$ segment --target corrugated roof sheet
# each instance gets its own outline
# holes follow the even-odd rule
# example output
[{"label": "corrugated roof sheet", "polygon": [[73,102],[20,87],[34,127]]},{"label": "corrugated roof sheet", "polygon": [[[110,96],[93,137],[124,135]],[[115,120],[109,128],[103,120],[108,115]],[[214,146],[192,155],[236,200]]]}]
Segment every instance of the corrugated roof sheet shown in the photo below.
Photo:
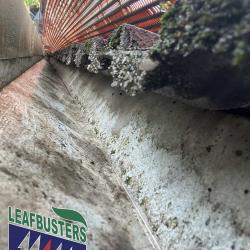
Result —
[{"label": "corrugated roof sheet", "polygon": [[159,0],[42,0],[43,22],[43,39],[45,47],[48,51],[53,52],[68,46],[73,43],[80,43],[96,36],[101,36],[105,38],[115,29],[119,27],[121,24],[128,23],[154,32],[158,32],[160,28],[160,17],[162,13]]}]

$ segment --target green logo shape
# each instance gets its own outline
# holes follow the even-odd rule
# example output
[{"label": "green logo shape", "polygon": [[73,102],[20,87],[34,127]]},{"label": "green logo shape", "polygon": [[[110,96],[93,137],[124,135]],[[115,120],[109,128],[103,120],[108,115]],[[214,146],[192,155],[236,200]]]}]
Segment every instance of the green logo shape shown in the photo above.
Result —
[{"label": "green logo shape", "polygon": [[83,216],[79,213],[73,210],[65,209],[61,209],[52,207],[54,213],[64,220],[66,220],[74,222],[78,222],[84,225],[85,230],[86,232],[88,228],[87,223]]}]

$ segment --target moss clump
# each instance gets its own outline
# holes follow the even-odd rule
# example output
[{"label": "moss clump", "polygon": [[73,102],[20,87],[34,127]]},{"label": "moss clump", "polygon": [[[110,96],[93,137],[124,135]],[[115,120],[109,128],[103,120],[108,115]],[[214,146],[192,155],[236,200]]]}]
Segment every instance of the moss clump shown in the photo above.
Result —
[{"label": "moss clump", "polygon": [[161,40],[159,44],[152,52],[152,58],[156,60],[160,61],[159,65],[151,75],[147,76],[147,81],[145,89],[158,89],[164,87],[168,87],[167,95],[175,96],[190,103],[204,108],[219,109],[232,109],[248,104],[250,99],[250,74],[249,70],[250,58],[250,0],[211,0],[207,1],[201,0],[184,0],[182,1],[177,1],[173,8],[168,11],[163,15],[162,19]]},{"label": "moss clump", "polygon": [[[250,52],[249,38],[250,34],[250,27],[249,23],[250,19],[249,11],[250,5],[250,1],[236,0],[212,0],[208,1],[200,0],[186,0],[182,1],[177,1],[176,5],[164,14],[162,21],[162,28],[161,35],[162,41],[158,49],[162,54],[164,56],[177,53],[185,57],[199,50],[201,50],[215,54],[223,54],[233,65],[236,61],[240,62],[243,60],[235,60],[235,50],[240,47],[241,59],[243,54],[248,57]],[[242,46],[243,43],[249,46]]]},{"label": "moss clump", "polygon": [[141,206],[145,206],[148,202],[148,197],[145,197],[141,200],[140,205]]},{"label": "moss clump", "polygon": [[245,52],[249,51],[248,50],[248,44],[247,46],[246,41],[239,41],[239,42],[233,52],[233,58],[232,62],[234,66],[238,66],[243,65],[249,60],[249,54]]},{"label": "moss clump", "polygon": [[121,41],[120,38],[122,31],[122,26],[119,27],[119,28],[112,32],[112,33],[109,39],[108,44],[111,49],[118,49],[116,48],[120,45]]},{"label": "moss clump", "polygon": [[91,53],[90,52],[90,50],[93,44],[93,40],[89,40],[84,43],[84,47],[82,48],[84,48],[84,52],[87,54]]},{"label": "moss clump", "polygon": [[126,185],[131,185],[132,179],[133,178],[128,176],[125,181]]},{"label": "moss clump", "polygon": [[24,1],[26,5],[26,6],[30,7],[34,6],[32,7],[37,7],[38,8],[40,4],[40,1],[38,0],[24,0]]},{"label": "moss clump", "polygon": [[167,11],[168,11],[172,8],[174,3],[173,2],[175,1],[165,0],[167,1],[163,1],[160,5],[162,10]]}]

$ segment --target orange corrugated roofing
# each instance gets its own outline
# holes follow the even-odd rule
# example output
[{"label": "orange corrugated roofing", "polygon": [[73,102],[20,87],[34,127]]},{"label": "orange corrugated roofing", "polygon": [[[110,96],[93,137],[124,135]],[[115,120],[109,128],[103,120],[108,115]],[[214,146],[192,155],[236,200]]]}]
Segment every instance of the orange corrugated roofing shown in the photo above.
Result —
[{"label": "orange corrugated roofing", "polygon": [[73,43],[80,43],[97,36],[107,37],[111,32],[122,24],[127,23],[133,24],[137,26],[154,32],[158,32],[160,25],[160,20],[161,12],[159,0],[42,0],[43,22],[43,41],[47,50],[53,52],[68,46]]}]

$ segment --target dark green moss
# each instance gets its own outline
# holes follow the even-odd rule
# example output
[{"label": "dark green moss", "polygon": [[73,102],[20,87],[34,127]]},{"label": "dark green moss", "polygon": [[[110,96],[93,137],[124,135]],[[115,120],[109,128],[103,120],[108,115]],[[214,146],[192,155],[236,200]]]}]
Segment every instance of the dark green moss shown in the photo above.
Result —
[{"label": "dark green moss", "polygon": [[119,28],[112,32],[111,37],[110,35],[109,41],[108,43],[110,48],[112,49],[116,49],[120,44],[121,40],[120,42],[120,38],[122,31],[122,26],[119,27]]},{"label": "dark green moss", "polygon": [[132,179],[133,178],[128,176],[125,181],[126,185],[131,185]]},{"label": "dark green moss", "polygon": [[162,17],[162,28],[161,35],[162,41],[157,50],[164,56],[177,53],[185,57],[199,50],[201,50],[215,54],[221,54],[228,57],[227,58],[232,65],[244,62],[246,58],[249,58],[250,48],[249,41],[250,31],[250,27],[249,23],[250,19],[249,11],[250,5],[249,1],[237,0],[212,0],[208,1],[200,0],[185,0],[183,1],[177,1],[176,5]]},{"label": "dark green moss", "polygon": [[230,109],[243,106],[249,103],[250,97],[250,74],[249,70],[250,60],[250,0],[211,0],[207,1],[201,0],[185,0],[181,1],[177,1],[176,5],[162,17],[161,41],[157,47],[151,53],[153,59],[160,61],[159,65],[155,70],[147,76],[147,82],[144,89],[158,89],[162,87],[170,87],[177,97],[190,101],[203,99],[207,102],[203,107],[210,108],[207,103],[210,103],[212,108],[224,109],[226,108]]},{"label": "dark green moss", "polygon": [[93,42],[92,40],[88,40],[88,41],[84,43],[84,52],[87,54],[89,54],[90,50],[92,46]]}]

